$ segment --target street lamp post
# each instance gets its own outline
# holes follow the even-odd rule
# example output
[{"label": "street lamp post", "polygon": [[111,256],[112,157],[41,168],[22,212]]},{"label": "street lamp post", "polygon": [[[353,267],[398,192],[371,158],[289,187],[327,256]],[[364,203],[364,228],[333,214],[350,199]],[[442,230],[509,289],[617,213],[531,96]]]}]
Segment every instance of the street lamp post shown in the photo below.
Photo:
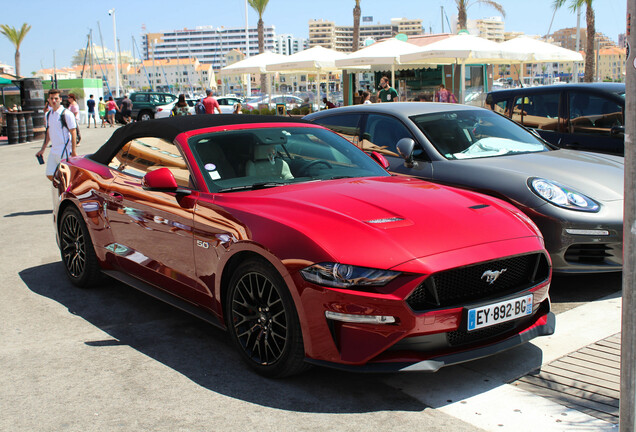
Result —
[{"label": "street lamp post", "polygon": [[115,53],[115,66],[114,70],[116,78],[116,97],[120,96],[119,68],[118,47],[117,41],[116,28],[115,9],[113,8],[108,11],[109,16],[112,16],[113,24],[114,45]]}]

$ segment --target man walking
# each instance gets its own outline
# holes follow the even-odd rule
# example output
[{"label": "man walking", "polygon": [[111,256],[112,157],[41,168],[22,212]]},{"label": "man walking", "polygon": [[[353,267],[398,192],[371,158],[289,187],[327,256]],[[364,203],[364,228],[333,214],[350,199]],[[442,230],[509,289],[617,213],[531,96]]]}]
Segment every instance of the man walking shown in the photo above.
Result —
[{"label": "man walking", "polygon": [[36,157],[42,156],[49,143],[51,144],[51,148],[46,167],[46,175],[49,180],[52,180],[56,167],[64,157],[72,157],[77,155],[76,150],[76,130],[77,126],[75,117],[72,112],[61,106],[60,92],[56,89],[51,89],[48,93],[48,101],[50,108],[45,118],[46,124],[45,140],[40,150],[36,153]]},{"label": "man walking", "polygon": [[92,117],[94,124],[95,129],[96,127],[96,117],[95,112],[96,100],[95,102],[94,97],[92,94],[89,96],[89,100],[87,100],[88,114],[88,128],[90,128],[90,121]]},{"label": "man walking", "polygon": [[390,86],[388,77],[385,76],[381,78],[380,83],[381,90],[377,94],[379,102],[398,102],[398,94],[396,90]]},{"label": "man walking", "polygon": [[212,90],[207,90],[206,95],[207,93],[207,97],[203,99],[203,104],[205,108],[207,114],[214,114],[214,109],[216,109],[220,115],[222,113],[218,102],[213,96],[213,94]]},{"label": "man walking", "polygon": [[127,94],[125,94],[124,97],[121,102],[121,113],[125,123],[127,124],[131,122],[133,120],[131,119],[132,113],[133,103],[129,98]]}]

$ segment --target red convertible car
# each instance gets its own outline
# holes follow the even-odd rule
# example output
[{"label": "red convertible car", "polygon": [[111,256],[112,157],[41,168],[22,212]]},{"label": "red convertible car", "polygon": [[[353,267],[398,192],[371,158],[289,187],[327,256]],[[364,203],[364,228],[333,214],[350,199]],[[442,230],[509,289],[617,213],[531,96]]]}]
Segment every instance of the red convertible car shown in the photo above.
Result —
[{"label": "red convertible car", "polygon": [[242,356],[258,373],[275,378],[302,372],[310,363],[359,371],[436,370],[440,367],[490,355],[555,331],[548,293],[552,268],[539,231],[529,218],[513,206],[492,197],[388,173],[379,163],[338,135],[321,126],[290,118],[240,115],[178,117],[131,124],[121,128],[94,154],[62,161],[54,177],[55,197],[54,219],[62,260],[71,282],[83,288],[96,285],[104,273],[227,329]]}]

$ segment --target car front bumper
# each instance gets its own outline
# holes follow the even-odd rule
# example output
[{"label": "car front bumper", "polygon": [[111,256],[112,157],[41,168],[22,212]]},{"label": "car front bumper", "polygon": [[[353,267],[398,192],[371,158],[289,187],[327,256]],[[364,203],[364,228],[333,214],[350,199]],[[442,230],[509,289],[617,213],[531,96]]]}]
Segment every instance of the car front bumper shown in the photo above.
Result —
[{"label": "car front bumper", "polygon": [[550,254],[554,273],[596,273],[622,271],[623,259],[622,255],[623,239],[623,200],[602,203],[602,210],[597,213],[590,213],[567,210],[548,205],[544,205],[537,210],[527,209],[522,209],[535,223],[543,234],[546,248]]}]

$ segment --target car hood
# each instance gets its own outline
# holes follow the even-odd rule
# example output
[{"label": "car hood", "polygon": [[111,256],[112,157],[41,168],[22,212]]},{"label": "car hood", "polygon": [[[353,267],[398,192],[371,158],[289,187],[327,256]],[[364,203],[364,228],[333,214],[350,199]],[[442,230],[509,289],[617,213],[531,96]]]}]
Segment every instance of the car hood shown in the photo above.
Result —
[{"label": "car hood", "polygon": [[517,177],[539,177],[557,182],[586,195],[598,201],[609,201],[622,200],[624,195],[624,157],[587,152],[566,150],[557,150],[544,152],[455,161],[449,161],[446,170],[434,173],[435,179],[445,182],[458,171],[456,163],[471,168],[472,176],[489,176],[494,182],[505,182]]},{"label": "car hood", "polygon": [[[277,242],[293,242],[296,233],[308,239],[336,260],[348,264],[389,268],[413,259],[468,247],[524,237],[537,237],[539,233],[531,222],[516,208],[495,198],[467,191],[439,185],[407,177],[376,177],[340,180],[332,180],[279,187],[264,190],[218,195],[215,202],[227,208],[239,219],[245,221],[248,226],[259,226],[253,232],[253,240],[273,249]],[[273,238],[273,232],[285,232],[280,227],[294,231],[289,238]],[[276,229],[263,229],[273,222],[277,223]],[[537,249],[541,249],[541,242],[536,240]]]}]

